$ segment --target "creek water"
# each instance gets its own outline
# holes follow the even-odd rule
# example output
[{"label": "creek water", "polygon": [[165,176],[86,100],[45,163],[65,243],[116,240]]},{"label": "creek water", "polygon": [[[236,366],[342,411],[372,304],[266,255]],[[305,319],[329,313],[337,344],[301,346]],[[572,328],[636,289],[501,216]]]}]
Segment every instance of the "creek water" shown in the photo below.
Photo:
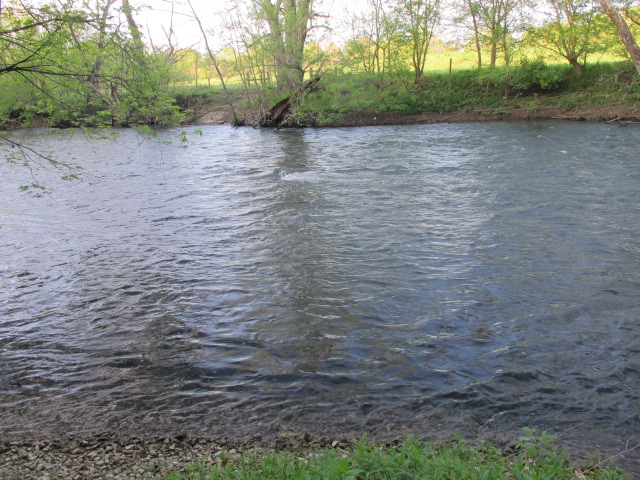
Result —
[{"label": "creek water", "polygon": [[82,182],[57,182],[63,171],[36,169],[37,180],[51,188],[51,193],[19,192],[18,185],[32,181],[26,168],[2,163],[0,226],[0,427],[5,434],[32,435],[58,431],[84,433],[109,429],[130,432],[186,432],[244,437],[295,432],[382,437],[408,432],[441,437],[460,432],[473,437],[531,427],[558,432],[618,448],[640,431],[640,129],[603,124],[545,122],[407,126],[283,131],[205,127],[188,148],[162,143],[177,138],[178,130],[166,130],[150,141],[127,129],[111,140],[92,140],[79,133],[20,131],[12,138],[58,158],[83,165]]}]

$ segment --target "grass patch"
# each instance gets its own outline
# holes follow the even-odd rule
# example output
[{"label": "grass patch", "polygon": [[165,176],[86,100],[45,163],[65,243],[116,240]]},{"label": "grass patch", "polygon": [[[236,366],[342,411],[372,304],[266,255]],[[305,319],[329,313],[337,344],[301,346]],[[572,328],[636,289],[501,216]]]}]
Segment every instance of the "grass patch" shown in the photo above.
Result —
[{"label": "grass patch", "polygon": [[526,429],[514,454],[505,456],[493,445],[472,446],[460,438],[455,438],[448,442],[439,444],[421,441],[415,438],[410,438],[396,444],[382,446],[360,441],[351,447],[300,452],[280,452],[253,450],[237,456],[218,456],[215,461],[195,464],[185,473],[165,475],[161,480],[208,480],[315,479],[357,480],[450,479],[477,479],[554,480],[585,479],[621,480],[626,478],[617,468],[606,468],[580,469],[571,466],[563,452],[549,444],[552,437],[544,432],[537,436],[534,430]]}]

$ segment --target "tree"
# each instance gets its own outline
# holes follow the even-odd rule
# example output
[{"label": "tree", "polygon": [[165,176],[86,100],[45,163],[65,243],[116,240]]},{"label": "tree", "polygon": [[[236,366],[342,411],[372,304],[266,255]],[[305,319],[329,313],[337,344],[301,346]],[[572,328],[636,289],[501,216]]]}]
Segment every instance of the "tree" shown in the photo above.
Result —
[{"label": "tree", "polygon": [[[197,22],[204,39],[208,55],[217,73],[222,85],[224,91],[227,98],[228,104],[231,108],[234,120],[234,125],[240,125],[240,121],[237,116],[230,94],[227,88],[225,80],[220,68],[218,60],[211,48],[204,30],[204,28],[190,1],[191,0],[186,0]],[[196,65],[196,76],[197,74],[197,63]]]},{"label": "tree", "polygon": [[313,28],[312,21],[315,16],[313,9],[313,0],[252,0],[254,6],[257,19],[265,21],[268,27],[270,47],[275,66],[277,85],[279,91],[295,91],[302,85],[305,73],[304,50],[309,32]]},{"label": "tree", "polygon": [[0,9],[0,67],[0,75],[30,71],[37,69],[39,65],[46,63],[45,58],[51,47],[57,44],[58,39],[64,37],[64,27],[75,23],[83,24],[87,21],[82,12],[56,11],[50,8],[40,11],[32,9],[27,6],[20,8],[11,5],[5,10]]},{"label": "tree", "polygon": [[477,64],[478,68],[482,68],[482,49],[481,44],[482,34],[480,30],[479,15],[480,3],[473,0],[463,0],[461,4],[458,5],[460,14],[454,19],[458,24],[468,19],[472,22],[469,26],[472,32],[473,40],[477,54]]},{"label": "tree", "polygon": [[414,84],[421,85],[429,46],[434,34],[434,30],[439,23],[441,14],[440,9],[441,0],[399,0],[396,6],[400,28],[408,37],[411,46],[412,64],[414,71]]},{"label": "tree", "polygon": [[369,48],[371,70],[381,75],[381,81],[383,81],[387,63],[390,59],[389,51],[394,40],[398,27],[397,18],[386,8],[384,0],[368,0],[369,7],[372,14],[369,24],[367,37],[373,49]]},{"label": "tree", "polygon": [[109,27],[108,24],[108,20],[110,13],[110,9],[117,0],[105,0],[104,5],[98,0],[95,5],[96,7],[96,23],[97,37],[95,43],[98,53],[93,63],[91,83],[93,84],[95,88],[99,88],[99,79],[101,67],[104,60],[100,53],[100,52],[106,48]]},{"label": "tree", "polygon": [[603,9],[615,26],[622,42],[626,48],[636,68],[638,75],[640,75],[640,49],[628,25],[622,16],[615,7],[610,0],[598,0]]},{"label": "tree", "polygon": [[92,77],[89,70],[80,74],[71,68],[68,55],[62,62],[62,50],[72,41],[71,28],[85,28],[90,21],[83,12],[69,8],[61,9],[49,6],[38,9],[31,8],[28,4],[21,3],[20,5],[11,4],[3,9],[0,24],[0,78],[3,90],[3,109],[0,113],[0,123],[6,123],[8,114],[15,117],[21,113],[15,109],[20,103],[11,105],[11,99],[18,96],[23,103],[26,95],[35,92],[42,101],[42,105],[54,97],[53,90],[56,85],[66,85],[79,81],[84,82]]},{"label": "tree", "polygon": [[348,18],[353,38],[347,42],[343,58],[352,60],[350,67],[361,68],[364,72],[380,74],[381,86],[384,82],[384,76],[389,68],[393,57],[392,52],[392,45],[401,43],[397,35],[398,25],[396,12],[389,8],[389,4],[383,0],[367,0],[367,10],[358,15],[352,15]]},{"label": "tree", "polygon": [[[26,85],[27,89],[11,89],[17,101],[12,104],[10,95],[5,96],[6,104],[0,110],[0,123],[7,123],[7,115],[20,122],[32,116],[48,119],[51,125],[60,126],[99,125],[149,123],[176,123],[177,108],[164,89],[165,83],[161,78],[166,71],[158,60],[145,54],[138,30],[128,21],[129,30],[120,28],[119,12],[111,12],[115,0],[72,0],[35,8],[24,0],[19,0],[3,9],[0,33],[0,78],[9,85]],[[25,94],[31,95],[31,99],[25,99]]]},{"label": "tree", "polygon": [[[87,18],[92,18],[95,31],[92,35],[92,41],[87,41],[87,29],[85,23],[79,26],[72,24],[68,26],[72,40],[71,43],[78,51],[82,53],[81,58],[84,63],[83,70],[90,70],[91,74],[87,81],[93,90],[95,95],[102,96],[101,74],[102,66],[109,55],[107,51],[111,42],[110,31],[109,18],[111,14],[111,9],[117,0],[96,0],[92,3],[86,0],[81,5],[83,11],[87,12]],[[87,95],[87,109],[92,110],[92,114],[97,114],[96,105],[90,105],[90,101],[91,95]]]},{"label": "tree", "polygon": [[466,4],[468,5],[469,9],[469,13],[471,17],[474,35],[474,40],[476,48],[478,61],[478,68],[481,68],[482,64],[482,57],[480,43],[480,34],[478,22],[478,5],[473,3],[472,0],[466,0]]},{"label": "tree", "polygon": [[142,35],[138,26],[133,16],[133,10],[129,3],[129,0],[122,0],[122,7],[121,9],[126,18],[130,33],[133,40],[134,47],[138,54],[143,58],[144,52],[144,45],[142,39]]},{"label": "tree", "polygon": [[[123,23],[119,17],[120,13],[110,10],[115,0],[70,0],[35,7],[26,0],[16,0],[2,7],[0,21],[0,88],[3,93],[0,97],[0,125],[17,124],[27,125],[34,119],[47,122],[48,126],[65,127],[158,124],[176,124],[183,116],[166,90],[165,71],[162,63],[140,50],[142,38],[120,27]],[[42,155],[27,146],[17,144],[4,135],[0,135],[0,144],[4,145],[3,152],[8,161],[17,161],[29,167],[35,162],[58,166],[65,164]]]},{"label": "tree", "polygon": [[625,16],[628,20],[637,26],[640,26],[640,7],[636,6],[637,7],[632,7],[628,5],[624,5],[623,10]]},{"label": "tree", "polygon": [[[520,11],[526,0],[464,0],[465,4],[463,10],[466,15],[471,16],[476,46],[479,52],[481,43],[489,47],[490,53],[490,66],[495,67],[499,51],[503,52],[505,64],[509,65],[511,56],[510,40],[512,35],[523,23]],[[481,58],[479,54],[477,63],[481,65]]]},{"label": "tree", "polygon": [[541,26],[530,31],[530,37],[536,44],[561,56],[573,66],[579,79],[583,78],[587,55],[603,49],[603,45],[593,40],[599,36],[601,23],[596,21],[597,12],[591,0],[546,0],[548,20]]},{"label": "tree", "polygon": [[200,53],[192,48],[178,49],[174,54],[176,59],[173,65],[174,69],[181,73],[181,77],[185,80],[191,80],[195,79],[196,85],[198,84],[198,68],[201,61]]}]

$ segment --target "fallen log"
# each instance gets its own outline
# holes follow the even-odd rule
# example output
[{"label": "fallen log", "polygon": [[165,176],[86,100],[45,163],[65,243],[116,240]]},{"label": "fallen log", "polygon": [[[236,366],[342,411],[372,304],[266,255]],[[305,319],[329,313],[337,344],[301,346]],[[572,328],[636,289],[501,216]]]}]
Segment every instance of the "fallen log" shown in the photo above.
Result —
[{"label": "fallen log", "polygon": [[260,126],[265,127],[281,127],[286,125],[293,101],[298,99],[311,92],[317,90],[320,77],[315,77],[305,82],[295,93],[294,93],[276,103],[267,113],[260,123]]}]

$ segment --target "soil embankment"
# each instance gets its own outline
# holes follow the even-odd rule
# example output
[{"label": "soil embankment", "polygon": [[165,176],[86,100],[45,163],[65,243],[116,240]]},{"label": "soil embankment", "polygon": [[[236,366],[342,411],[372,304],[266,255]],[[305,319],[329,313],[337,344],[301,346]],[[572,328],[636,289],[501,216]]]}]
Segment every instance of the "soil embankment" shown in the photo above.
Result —
[{"label": "soil embankment", "polygon": [[[385,112],[373,113],[361,111],[355,111],[331,122],[320,125],[312,119],[308,119],[300,126],[313,127],[343,127],[389,125],[398,125],[498,121],[524,121],[557,119],[575,121],[602,121],[621,124],[640,123],[640,105],[618,104],[599,106],[587,106],[571,109],[553,106],[543,106],[534,109],[524,105],[520,106],[496,109],[476,110],[461,110],[443,113],[435,112],[425,112],[417,114],[403,114],[391,112]],[[195,125],[215,125],[230,124],[233,118],[230,109],[214,104],[203,106],[188,122]]]}]

